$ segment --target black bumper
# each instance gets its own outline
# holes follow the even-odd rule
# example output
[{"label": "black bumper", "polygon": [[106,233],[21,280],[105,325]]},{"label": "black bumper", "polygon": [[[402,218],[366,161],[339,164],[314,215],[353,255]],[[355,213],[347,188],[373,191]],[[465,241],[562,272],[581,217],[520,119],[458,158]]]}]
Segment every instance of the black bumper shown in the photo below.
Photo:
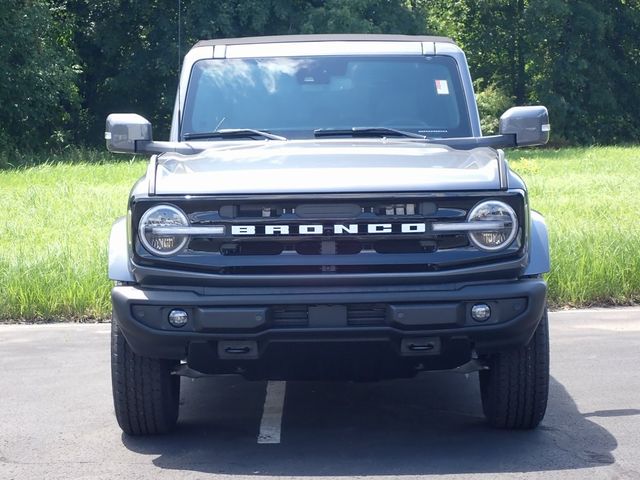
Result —
[{"label": "black bumper", "polygon": [[[436,286],[327,287],[223,289],[219,288],[142,288],[135,286],[115,286],[112,291],[113,314],[132,349],[140,355],[159,358],[186,359],[194,369],[211,373],[252,372],[255,377],[299,377],[304,375],[274,372],[267,364],[274,366],[309,364],[324,356],[333,359],[347,356],[356,357],[359,364],[368,356],[393,359],[385,362],[385,368],[393,365],[406,370],[453,368],[469,360],[472,350],[482,354],[519,347],[529,341],[542,315],[546,301],[546,283],[541,279],[523,279],[509,282]],[[167,321],[168,313],[175,308],[186,310],[190,320],[184,327],[175,328]],[[471,316],[471,307],[477,303],[487,303],[491,308],[491,318],[484,322],[476,322]],[[381,376],[399,376],[389,373]]]}]

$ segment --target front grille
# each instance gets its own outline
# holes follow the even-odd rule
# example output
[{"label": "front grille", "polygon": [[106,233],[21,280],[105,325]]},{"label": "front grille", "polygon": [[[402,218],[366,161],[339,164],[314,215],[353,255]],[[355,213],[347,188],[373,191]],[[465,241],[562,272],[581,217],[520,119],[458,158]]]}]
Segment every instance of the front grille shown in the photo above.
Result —
[{"label": "front grille", "polygon": [[[348,304],[346,307],[346,325],[356,327],[360,326],[365,327],[378,326],[382,326],[386,324],[386,305],[382,304]],[[309,326],[309,305],[284,305],[280,306],[275,306],[270,308],[270,316],[273,327],[278,328],[284,328],[305,327]]]},{"label": "front grille", "polygon": [[277,306],[271,307],[271,319],[275,327],[303,327],[308,325],[308,307],[305,305],[286,305],[284,306]]},{"label": "front grille", "polygon": [[[134,258],[137,265],[170,268],[223,275],[300,275],[389,273],[394,274],[444,271],[516,258],[523,254],[523,240],[526,235],[525,199],[520,192],[503,192],[491,195],[479,192],[459,194],[380,194],[374,198],[364,195],[302,196],[298,198],[261,196],[222,199],[213,197],[179,198],[162,198],[163,202],[174,204],[186,213],[192,226],[225,225],[225,235],[192,238],[184,251],[172,257],[160,258],[150,255],[136,240]],[[479,201],[496,198],[507,203],[515,210],[520,220],[521,230],[512,246],[500,252],[484,252],[472,246],[465,233],[433,232],[429,225],[435,222],[461,222]],[[151,198],[142,200],[133,205],[132,230],[137,241],[137,224],[142,214],[159,200]],[[412,224],[426,225],[426,230],[413,233],[401,230]],[[387,230],[380,233],[368,231],[372,224]],[[238,229],[249,229],[253,229],[252,234],[238,234]]]},{"label": "front grille", "polygon": [[337,255],[351,255],[366,252],[373,252],[381,254],[433,252],[437,250],[466,247],[469,243],[467,235],[452,234],[429,238],[425,237],[417,240],[405,240],[401,239],[391,240],[333,240],[315,241],[301,240],[297,242],[255,241],[245,241],[239,240],[232,243],[211,239],[193,239],[189,244],[189,249],[194,252],[218,253],[225,256],[272,255],[280,255],[286,252],[291,252],[300,255],[325,255],[329,253]]},{"label": "front grille", "polygon": [[378,326],[386,324],[386,306],[382,304],[351,304],[347,306],[347,321],[349,326]]}]

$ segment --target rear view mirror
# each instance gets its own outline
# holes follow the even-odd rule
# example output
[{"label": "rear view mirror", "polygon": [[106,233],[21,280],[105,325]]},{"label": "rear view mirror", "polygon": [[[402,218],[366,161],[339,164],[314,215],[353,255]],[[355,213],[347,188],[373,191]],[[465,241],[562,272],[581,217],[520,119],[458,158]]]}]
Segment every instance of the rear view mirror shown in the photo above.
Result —
[{"label": "rear view mirror", "polygon": [[543,106],[527,106],[525,107],[514,107],[509,109],[500,117],[499,126],[499,133],[503,135],[515,135],[515,140],[516,146],[524,146],[543,145],[548,142],[550,129],[549,118],[547,109]]},{"label": "rear view mirror", "polygon": [[140,115],[128,113],[130,114],[111,114],[107,117],[106,124],[105,137],[107,149],[112,152],[121,153],[135,153],[140,151],[140,146],[136,146],[137,141],[146,144],[152,141],[152,127],[150,122]]}]

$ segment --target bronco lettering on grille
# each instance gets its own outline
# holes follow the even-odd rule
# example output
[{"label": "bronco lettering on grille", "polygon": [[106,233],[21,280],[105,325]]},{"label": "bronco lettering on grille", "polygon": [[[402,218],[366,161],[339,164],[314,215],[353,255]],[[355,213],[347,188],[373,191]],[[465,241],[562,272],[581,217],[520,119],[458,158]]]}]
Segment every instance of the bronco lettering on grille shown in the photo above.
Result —
[{"label": "bronco lettering on grille", "polygon": [[380,234],[403,233],[409,234],[416,233],[426,233],[426,223],[400,223],[396,224],[388,223],[373,223],[369,224],[342,224],[324,225],[320,224],[302,225],[267,225],[263,226],[247,225],[235,225],[231,226],[231,235],[312,235],[333,234],[337,235],[362,234]]}]

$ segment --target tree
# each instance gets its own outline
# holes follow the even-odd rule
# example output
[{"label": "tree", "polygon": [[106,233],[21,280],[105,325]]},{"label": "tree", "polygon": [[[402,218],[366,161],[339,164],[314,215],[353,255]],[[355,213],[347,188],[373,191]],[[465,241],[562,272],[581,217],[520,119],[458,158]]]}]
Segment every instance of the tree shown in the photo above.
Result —
[{"label": "tree", "polygon": [[0,86],[0,148],[4,151],[18,150],[27,151],[58,147],[73,139],[72,128],[80,112],[78,90],[76,85],[79,69],[70,41],[70,32],[60,20],[66,15],[63,10],[55,9],[45,0],[6,0],[0,11],[0,62],[4,76]]},{"label": "tree", "polygon": [[[453,37],[465,49],[478,92],[484,126],[495,128],[497,109],[510,104],[546,104],[550,110],[553,140],[577,143],[608,143],[636,141],[640,132],[640,111],[635,106],[640,95],[640,45],[640,6],[636,0],[216,0],[6,0],[0,13],[0,62],[6,75],[0,87],[0,149],[50,149],[73,142],[95,145],[101,144],[106,114],[117,111],[142,113],[153,122],[157,138],[167,137],[182,55],[199,39],[260,35],[308,33],[395,33],[418,34],[428,31]],[[182,39],[180,52],[178,42],[178,17]]]},{"label": "tree", "polygon": [[319,5],[309,7],[306,19],[301,28],[301,33],[382,33],[421,34],[425,33],[426,25],[424,19],[425,9],[414,2],[413,6],[402,0],[328,0],[321,2],[311,2]]},{"label": "tree", "polygon": [[553,139],[576,143],[610,143],[636,140],[640,129],[640,112],[634,105],[640,93],[639,79],[640,70],[637,32],[640,25],[640,9],[637,3],[621,0],[489,0],[480,2],[465,0],[450,2],[437,0],[429,3],[429,19],[434,29],[454,37],[465,50],[474,76],[483,80],[477,84],[480,91],[498,91],[514,98],[517,105],[543,103],[550,109]]},{"label": "tree", "polygon": [[549,104],[556,135],[571,142],[586,143],[614,143],[628,141],[636,141],[640,132],[640,112],[635,106],[640,95],[640,87],[637,81],[640,74],[637,32],[640,25],[640,11],[635,3],[616,0],[601,0],[597,1],[584,1],[544,2],[543,8],[532,11],[531,23],[534,27],[531,39],[530,100]]},{"label": "tree", "polygon": [[[105,118],[108,113],[118,111],[131,111],[142,114],[151,120],[159,138],[167,137],[177,83],[179,60],[177,34],[178,19],[177,0],[64,0],[64,6],[75,15],[74,43],[83,62],[83,79],[81,87],[84,108],[89,112],[87,135],[91,144],[101,141]],[[419,33],[424,30],[423,13],[419,7],[412,7],[401,0],[245,0],[204,2],[196,0],[181,0],[182,55],[199,39],[262,35],[339,32],[370,32]]]}]

